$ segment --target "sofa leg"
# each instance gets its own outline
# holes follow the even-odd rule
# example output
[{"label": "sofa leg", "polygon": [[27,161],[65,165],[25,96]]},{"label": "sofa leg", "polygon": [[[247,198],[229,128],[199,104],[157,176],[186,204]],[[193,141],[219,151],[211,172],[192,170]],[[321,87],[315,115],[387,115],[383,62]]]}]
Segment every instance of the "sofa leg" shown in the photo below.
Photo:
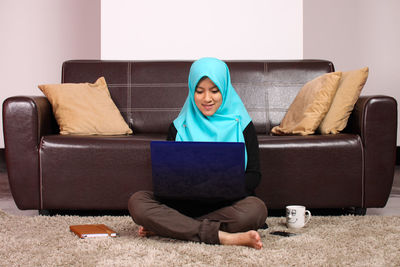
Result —
[{"label": "sofa leg", "polygon": [[39,210],[38,213],[39,211],[39,215],[46,216],[51,216],[51,214],[50,210]]},{"label": "sofa leg", "polygon": [[366,215],[366,213],[367,209],[365,208],[356,208],[358,207],[354,208],[354,215],[358,216],[362,216]]},{"label": "sofa leg", "polygon": [[350,208],[345,208],[344,211],[345,214],[349,215],[362,216],[366,215],[366,210],[368,209],[364,208],[354,207],[348,207]]}]

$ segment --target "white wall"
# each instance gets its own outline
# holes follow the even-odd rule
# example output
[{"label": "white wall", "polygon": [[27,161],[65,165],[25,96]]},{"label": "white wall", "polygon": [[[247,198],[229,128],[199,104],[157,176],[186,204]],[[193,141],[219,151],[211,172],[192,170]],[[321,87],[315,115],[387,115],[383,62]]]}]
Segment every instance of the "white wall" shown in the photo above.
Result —
[{"label": "white wall", "polygon": [[[370,68],[368,80],[362,92],[363,95],[383,94],[395,97],[400,102],[400,77],[398,67],[400,60],[400,0],[384,0],[380,1],[372,0],[338,0],[334,1],[322,0],[304,0],[304,58],[320,58],[332,60],[337,70],[349,70],[356,69],[366,66]],[[398,130],[397,144],[400,140],[400,134]]]},{"label": "white wall", "polygon": [[134,60],[147,59],[194,59],[205,56],[213,56],[223,59],[301,59],[303,55],[302,8],[303,0],[284,0],[280,1],[272,0],[204,0],[200,1],[172,0],[165,1],[159,0],[118,0],[101,0],[101,24],[101,55],[102,59],[130,59]]},{"label": "white wall", "polygon": [[[63,61],[70,59],[94,58],[100,59],[100,0],[6,0],[0,0],[0,98],[1,104],[8,96],[21,95],[42,95],[36,85],[46,83],[59,83],[61,76],[61,66]],[[0,148],[4,148],[3,131],[1,131],[0,142]],[[0,119],[1,126],[3,121]]]}]

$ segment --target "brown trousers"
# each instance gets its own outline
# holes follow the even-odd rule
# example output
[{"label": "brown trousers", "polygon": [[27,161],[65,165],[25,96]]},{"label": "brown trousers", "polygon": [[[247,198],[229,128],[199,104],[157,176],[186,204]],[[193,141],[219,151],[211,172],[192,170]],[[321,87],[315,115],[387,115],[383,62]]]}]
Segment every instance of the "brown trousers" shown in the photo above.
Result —
[{"label": "brown trousers", "polygon": [[[155,233],[160,236],[183,240],[198,242],[203,242],[209,244],[219,244],[218,231],[223,231],[232,233],[239,232],[244,232],[250,230],[256,230],[264,226],[267,216],[267,209],[263,201],[256,197],[250,196],[236,202],[227,206],[219,207],[199,216],[190,216],[187,210],[188,205],[183,206],[167,204],[163,203],[156,199],[151,191],[139,191],[132,195],[128,205],[130,213],[135,223],[142,226],[147,230]],[[189,207],[191,209],[195,211],[196,207]]]}]

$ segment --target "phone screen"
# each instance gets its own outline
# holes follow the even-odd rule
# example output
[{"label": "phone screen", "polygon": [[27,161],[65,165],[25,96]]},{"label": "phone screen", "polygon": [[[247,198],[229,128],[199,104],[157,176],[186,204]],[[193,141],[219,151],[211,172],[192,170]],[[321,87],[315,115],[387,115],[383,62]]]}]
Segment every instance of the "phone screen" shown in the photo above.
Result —
[{"label": "phone screen", "polygon": [[273,231],[275,232],[271,232],[270,234],[275,235],[286,237],[294,236],[298,234],[282,231]]}]

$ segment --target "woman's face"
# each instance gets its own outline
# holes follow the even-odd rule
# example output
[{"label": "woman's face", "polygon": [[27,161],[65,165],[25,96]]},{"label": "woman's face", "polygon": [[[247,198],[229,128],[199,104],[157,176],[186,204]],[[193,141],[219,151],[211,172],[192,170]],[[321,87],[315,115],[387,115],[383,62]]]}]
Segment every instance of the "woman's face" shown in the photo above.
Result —
[{"label": "woman's face", "polygon": [[194,95],[195,104],[204,116],[212,116],[218,109],[222,103],[222,95],[217,86],[207,77],[201,80],[197,85]]}]

